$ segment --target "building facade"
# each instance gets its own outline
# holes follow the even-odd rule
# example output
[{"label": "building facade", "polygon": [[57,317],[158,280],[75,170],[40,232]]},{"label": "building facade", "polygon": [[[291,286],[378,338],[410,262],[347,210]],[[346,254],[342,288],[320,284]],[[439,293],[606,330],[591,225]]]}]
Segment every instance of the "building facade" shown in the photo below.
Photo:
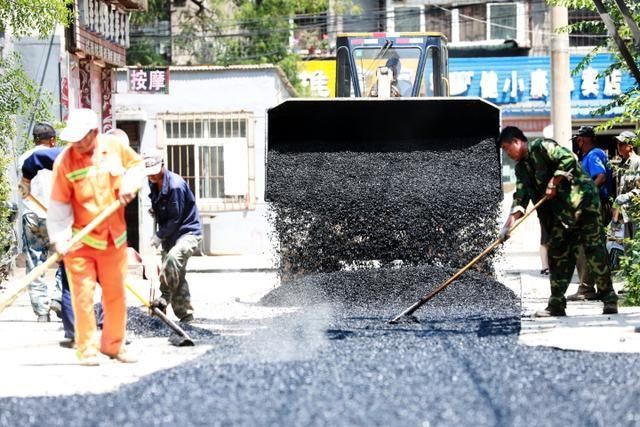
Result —
[{"label": "building facade", "polygon": [[[124,129],[129,135],[133,146],[138,146],[141,153],[159,150],[163,153],[166,167],[184,178],[194,193],[204,226],[203,252],[207,254],[233,254],[264,253],[272,249],[267,218],[267,208],[264,202],[266,149],[266,110],[296,94],[280,68],[269,65],[223,67],[201,66],[176,66],[163,69],[129,68],[118,72],[115,115],[118,127]],[[141,198],[138,242],[131,242],[134,247],[141,242],[148,242],[153,232],[153,219],[148,213],[150,203],[146,187]],[[164,88],[149,84],[154,72],[158,81],[158,73],[163,72]],[[140,249],[144,254],[147,245],[140,244]]]}]

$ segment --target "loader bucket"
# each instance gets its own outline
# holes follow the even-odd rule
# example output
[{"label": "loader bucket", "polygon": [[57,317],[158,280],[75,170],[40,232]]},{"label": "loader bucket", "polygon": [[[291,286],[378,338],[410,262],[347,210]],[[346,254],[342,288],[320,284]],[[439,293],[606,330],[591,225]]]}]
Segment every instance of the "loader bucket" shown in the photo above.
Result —
[{"label": "loader bucket", "polygon": [[500,123],[500,112],[498,107],[479,98],[408,98],[383,100],[367,98],[338,98],[331,100],[307,99],[288,100],[268,111],[268,149],[280,151],[320,151],[335,150],[362,151],[393,150],[408,142],[412,145],[435,139],[450,138],[456,140],[469,138],[478,140],[498,136]]},{"label": "loader bucket", "polygon": [[[499,108],[478,98],[350,99],[327,100],[289,100],[268,111],[268,139],[266,195],[278,241],[281,279],[286,281],[305,274],[366,267],[428,264],[460,268],[497,238],[497,223],[502,196],[500,156],[494,140],[499,130]],[[488,258],[477,268],[490,273],[492,264]]]}]

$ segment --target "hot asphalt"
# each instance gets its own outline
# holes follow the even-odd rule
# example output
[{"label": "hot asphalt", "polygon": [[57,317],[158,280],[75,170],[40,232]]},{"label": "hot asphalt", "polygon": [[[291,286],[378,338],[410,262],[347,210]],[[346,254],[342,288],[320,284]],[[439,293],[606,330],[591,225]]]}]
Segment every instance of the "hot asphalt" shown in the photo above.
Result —
[{"label": "hot asphalt", "polygon": [[[501,284],[472,273],[417,313],[421,323],[392,326],[386,323],[403,301],[365,310],[357,304],[342,304],[335,295],[323,302],[321,298],[304,307],[276,306],[286,288],[273,291],[277,284],[275,273],[190,273],[188,277],[192,285],[197,322],[186,330],[196,338],[196,348],[172,348],[165,339],[170,333],[160,327],[145,328],[132,334],[130,347],[141,357],[137,365],[124,365],[109,361],[97,368],[75,366],[73,351],[56,347],[62,335],[59,323],[35,324],[25,294],[0,315],[0,332],[4,340],[0,350],[3,362],[0,407],[0,425],[14,426],[31,425],[89,426],[116,425],[407,425],[428,426],[447,425],[529,426],[640,425],[640,410],[637,405],[640,375],[638,354],[567,351],[520,344],[520,297]],[[393,272],[375,277],[369,273],[353,272],[347,277],[362,275],[375,284],[393,283]],[[131,299],[130,316],[138,326],[147,324],[146,314]],[[328,288],[336,285],[334,275],[314,276],[315,284]],[[412,271],[417,283],[428,270]],[[258,301],[271,299],[268,307]]]}]

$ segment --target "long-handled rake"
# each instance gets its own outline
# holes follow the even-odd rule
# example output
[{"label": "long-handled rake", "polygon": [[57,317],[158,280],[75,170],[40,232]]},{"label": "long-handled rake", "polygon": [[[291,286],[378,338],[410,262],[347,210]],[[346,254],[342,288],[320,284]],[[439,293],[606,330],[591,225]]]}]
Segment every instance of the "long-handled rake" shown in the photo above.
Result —
[{"label": "long-handled rake", "polygon": [[[390,324],[396,324],[402,321],[417,322],[417,320],[412,315],[413,313],[456,280],[466,271],[507,239],[501,237],[495,241],[466,265],[432,291],[425,295],[419,300],[397,316],[389,321]],[[534,211],[547,200],[546,195],[536,203],[533,208],[522,216],[509,230],[509,234],[517,227]]]}]

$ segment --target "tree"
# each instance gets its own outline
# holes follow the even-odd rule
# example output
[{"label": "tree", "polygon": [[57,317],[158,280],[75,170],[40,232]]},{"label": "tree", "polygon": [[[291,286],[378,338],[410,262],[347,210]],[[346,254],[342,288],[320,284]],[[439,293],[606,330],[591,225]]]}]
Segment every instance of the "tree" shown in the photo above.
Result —
[{"label": "tree", "polygon": [[[15,160],[17,153],[10,152],[10,143],[18,138],[18,130],[16,124],[16,117],[42,119],[47,117],[50,98],[47,93],[40,93],[37,83],[33,82],[24,71],[20,57],[14,53],[5,58],[0,58],[0,169],[6,172],[0,176],[0,200],[9,200],[10,188],[7,173],[15,168],[9,168],[11,160]],[[67,23],[69,18],[69,11],[68,6],[72,0],[0,0],[0,21],[14,38],[37,34],[42,37],[49,36],[58,23]],[[8,231],[12,225],[8,223],[7,218],[9,213],[6,206],[0,206],[0,256],[4,255],[9,237]]]},{"label": "tree", "polygon": [[[604,16],[607,21],[593,22],[581,22],[568,26],[567,31],[577,31],[610,34],[606,39],[581,61],[574,73],[578,73],[588,65],[595,54],[602,51],[613,52],[615,60],[602,74],[608,76],[616,70],[629,70],[629,64],[633,75],[637,75],[637,67],[640,57],[640,43],[637,25],[640,20],[640,4],[635,1],[628,6],[623,0],[616,0],[605,3],[594,0],[556,0],[550,3],[574,9],[581,9],[598,10],[602,17],[604,11],[609,12]],[[620,261],[621,273],[625,281],[625,304],[632,305],[640,305],[640,232],[636,232],[635,238],[625,241],[625,254]],[[600,115],[619,107],[623,108],[622,113],[599,127],[603,129],[608,129],[619,123],[631,123],[638,126],[640,119],[640,82],[638,82],[624,93],[615,97],[611,103],[593,112],[594,115]],[[633,222],[640,225],[640,197],[633,197],[632,201],[626,210]]]},{"label": "tree", "polygon": [[326,12],[328,0],[208,0],[195,2],[199,6],[182,14],[179,19],[180,34],[173,34],[175,46],[192,55],[195,63],[204,64],[260,64],[269,63],[279,65],[294,85],[298,84],[297,66],[298,56],[289,48],[289,39],[295,28],[293,17],[298,13],[312,14]]},{"label": "tree", "polygon": [[147,10],[143,12],[135,12],[131,14],[130,21],[130,31],[131,45],[127,50],[127,64],[132,65],[138,65],[161,66],[171,64],[171,51],[170,12],[171,0],[149,0]]},{"label": "tree", "polygon": [[[630,123],[638,125],[640,121],[640,84],[636,84],[625,92],[617,96],[608,104],[594,111],[593,116],[601,115],[611,111],[615,108],[622,107],[622,113],[600,126],[601,130],[608,129],[619,123]],[[580,72],[588,66],[595,55],[601,52],[610,52],[614,54],[615,61],[603,72],[601,76],[609,76],[615,70],[630,70],[612,37],[608,37],[588,54],[584,58],[573,71],[574,75]],[[609,15],[619,34],[637,65],[640,59],[640,45],[634,43],[632,36],[633,32],[618,7],[612,1],[607,2]],[[586,21],[569,25],[564,31],[578,31],[595,34],[607,34],[607,27],[603,21]],[[563,6],[572,9],[584,9],[596,11],[596,7],[593,0],[549,0],[549,4]],[[636,23],[640,22],[640,3],[634,1],[627,4],[631,17]],[[617,4],[621,0],[615,0]]]}]

